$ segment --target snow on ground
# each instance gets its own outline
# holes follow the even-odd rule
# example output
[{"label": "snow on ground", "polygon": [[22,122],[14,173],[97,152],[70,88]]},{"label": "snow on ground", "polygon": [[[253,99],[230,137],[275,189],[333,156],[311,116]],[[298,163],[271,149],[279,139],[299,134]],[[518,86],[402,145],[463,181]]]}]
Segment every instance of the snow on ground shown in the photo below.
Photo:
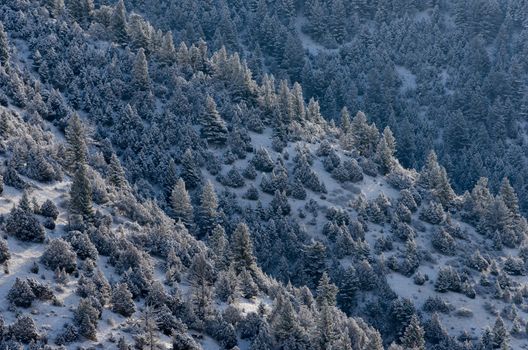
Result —
[{"label": "snow on ground", "polygon": [[401,91],[402,93],[408,90],[413,90],[417,88],[417,86],[416,79],[417,79],[416,75],[411,72],[410,70],[405,67],[397,65],[395,69],[402,82]]},{"label": "snow on ground", "polygon": [[307,24],[306,18],[302,16],[298,16],[295,21],[295,29],[300,39],[305,50],[307,50],[310,54],[315,55],[319,54],[320,52],[331,53],[338,53],[339,49],[331,49],[327,48],[320,44],[314,41],[309,35],[305,34],[302,30],[303,25]]}]

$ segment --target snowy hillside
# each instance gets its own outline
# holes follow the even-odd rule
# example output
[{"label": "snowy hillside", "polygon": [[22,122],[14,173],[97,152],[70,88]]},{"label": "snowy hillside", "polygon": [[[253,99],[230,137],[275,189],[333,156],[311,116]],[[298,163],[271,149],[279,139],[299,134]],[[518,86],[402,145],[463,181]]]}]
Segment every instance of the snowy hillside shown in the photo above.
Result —
[{"label": "snowy hillside", "polygon": [[[379,129],[363,112],[351,113],[343,107],[337,124],[324,118],[318,102],[300,85],[265,74],[257,79],[241,56],[200,40],[188,45],[136,14],[127,12],[124,1],[108,6],[83,0],[62,2],[8,0],[0,5],[0,233],[0,301],[0,349],[64,349],[235,349],[246,350],[514,349],[528,348],[528,228],[515,191],[506,177],[497,188],[482,177],[470,191],[457,195],[435,152],[429,152],[422,169],[405,169],[397,158],[405,157],[390,128]],[[300,16],[295,28],[314,57],[336,53],[305,33],[313,24]],[[396,72],[403,83],[398,88],[405,95],[421,89],[421,75],[398,64]]]}]

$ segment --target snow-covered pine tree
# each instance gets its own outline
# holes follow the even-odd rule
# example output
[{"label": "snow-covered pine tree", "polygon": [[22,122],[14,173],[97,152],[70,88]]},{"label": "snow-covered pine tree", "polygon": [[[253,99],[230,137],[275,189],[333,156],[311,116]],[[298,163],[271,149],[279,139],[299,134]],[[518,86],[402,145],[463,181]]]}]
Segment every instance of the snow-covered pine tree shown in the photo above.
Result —
[{"label": "snow-covered pine tree", "polygon": [[181,220],[184,224],[188,226],[192,224],[194,215],[190,197],[186,189],[184,180],[181,178],[179,178],[173,188],[170,199],[171,206],[176,220]]},{"label": "snow-covered pine tree", "polygon": [[202,120],[201,136],[206,139],[209,144],[219,146],[224,145],[227,141],[228,130],[227,129],[224,121],[221,117],[217,110],[216,104],[214,100],[211,96],[207,96],[206,100],[205,111]]}]

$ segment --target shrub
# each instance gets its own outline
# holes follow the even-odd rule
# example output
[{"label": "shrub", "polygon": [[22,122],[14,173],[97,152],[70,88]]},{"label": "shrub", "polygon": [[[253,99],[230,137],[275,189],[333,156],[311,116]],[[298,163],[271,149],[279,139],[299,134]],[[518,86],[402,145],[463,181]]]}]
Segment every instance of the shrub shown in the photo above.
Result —
[{"label": "shrub", "polygon": [[62,239],[53,239],[48,245],[41,258],[42,263],[51,270],[53,271],[58,268],[63,269],[68,273],[73,272],[76,268],[76,255],[72,248],[70,244]]}]

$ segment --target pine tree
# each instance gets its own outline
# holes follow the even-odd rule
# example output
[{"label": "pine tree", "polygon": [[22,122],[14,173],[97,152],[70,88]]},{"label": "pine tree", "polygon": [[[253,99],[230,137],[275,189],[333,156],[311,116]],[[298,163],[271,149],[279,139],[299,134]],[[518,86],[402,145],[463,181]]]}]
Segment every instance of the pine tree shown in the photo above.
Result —
[{"label": "pine tree", "polygon": [[213,281],[214,274],[214,269],[207,259],[204,253],[199,253],[194,256],[189,272],[189,277],[192,287],[192,302],[194,306],[196,314],[200,320],[204,320],[209,311],[212,300],[212,290],[211,286]]},{"label": "pine tree", "polygon": [[353,266],[349,266],[344,272],[341,284],[340,284],[338,297],[341,308],[348,314],[352,309],[356,302],[356,294],[359,289],[359,281],[356,270]]},{"label": "pine tree", "polygon": [[232,241],[232,258],[235,265],[235,270],[239,273],[245,269],[249,271],[255,271],[256,265],[256,260],[253,254],[253,246],[250,235],[248,226],[244,223],[239,223],[236,228],[233,234]]},{"label": "pine tree", "polygon": [[93,341],[97,341],[97,322],[99,317],[99,313],[95,307],[91,304],[90,300],[86,299],[81,299],[77,308],[74,313],[74,322],[77,326],[79,333],[86,338]]},{"label": "pine tree", "polygon": [[215,255],[215,267],[219,270],[223,270],[227,268],[229,263],[228,250],[228,245],[229,243],[226,237],[225,231],[222,226],[217,224],[208,239],[208,245]]},{"label": "pine tree", "polygon": [[377,146],[376,153],[376,157],[381,167],[382,173],[385,174],[389,173],[392,169],[395,163],[394,156],[396,149],[396,145],[394,137],[391,130],[387,126],[383,132],[382,136]]},{"label": "pine tree", "polygon": [[337,293],[338,293],[338,289],[336,285],[330,282],[330,280],[326,272],[324,272],[317,288],[317,297],[316,299],[319,306],[321,309],[324,305],[329,306],[335,306]]},{"label": "pine tree", "polygon": [[146,306],[144,310],[141,315],[141,323],[142,329],[144,333],[144,341],[145,341],[144,345],[146,349],[153,350],[157,349],[157,332],[158,328],[156,320],[156,316],[154,310],[150,307]]},{"label": "pine tree", "polygon": [[254,297],[257,296],[259,290],[257,285],[255,283],[251,274],[247,269],[243,268],[239,276],[240,281],[239,282],[240,291],[243,297],[249,299]]},{"label": "pine tree", "polygon": [[134,86],[139,90],[148,90],[149,86],[149,75],[148,64],[144,49],[140,48],[136,56],[133,67],[132,72]]},{"label": "pine tree", "polygon": [[125,173],[116,154],[112,152],[112,155],[110,159],[108,179],[110,183],[118,188],[123,188],[126,186],[127,182],[125,177]]},{"label": "pine tree", "polygon": [[505,177],[502,181],[499,193],[501,197],[505,204],[514,216],[515,217],[519,217],[520,213],[519,212],[519,201],[517,196],[507,177]]},{"label": "pine tree", "polygon": [[126,10],[125,5],[123,0],[119,0],[115,7],[110,20],[110,25],[112,29],[117,42],[121,43],[125,43],[128,38],[128,28],[126,16]]},{"label": "pine tree", "polygon": [[77,170],[74,176],[70,190],[70,213],[80,215],[85,219],[89,219],[93,216],[92,197],[92,191],[91,186],[86,173],[86,165],[80,165]]},{"label": "pine tree", "polygon": [[298,319],[293,308],[293,306],[289,298],[281,294],[276,302],[276,306],[274,312],[276,313],[276,317],[273,321],[273,330],[276,338],[279,343],[283,342],[296,333],[299,332],[299,327],[300,327]]},{"label": "pine tree", "polygon": [[0,66],[4,66],[4,67],[8,65],[10,57],[9,48],[9,44],[7,34],[5,31],[2,23],[0,23]]},{"label": "pine tree", "polygon": [[82,123],[78,114],[74,113],[68,120],[68,124],[65,130],[65,136],[67,143],[66,155],[67,159],[66,160],[68,165],[72,170],[76,170],[77,165],[86,164],[87,156],[87,151],[86,134],[85,129]]},{"label": "pine tree", "polygon": [[317,323],[317,329],[319,348],[322,349],[332,349],[334,343],[337,339],[338,336],[336,326],[337,328],[337,324],[335,319],[335,315],[332,309],[332,306],[324,302],[320,307]]},{"label": "pine tree", "polygon": [[500,348],[502,349],[504,347],[508,348],[509,338],[509,333],[505,326],[504,322],[500,316],[496,319],[492,332],[493,336],[493,348]]},{"label": "pine tree", "polygon": [[187,149],[184,154],[182,158],[182,164],[181,177],[184,181],[186,186],[190,189],[194,189],[201,183],[202,179],[202,175],[200,169],[196,163],[191,149]]},{"label": "pine tree", "polygon": [[306,284],[310,286],[315,287],[318,282],[321,278],[323,274],[326,269],[326,247],[322,243],[317,241],[312,243],[304,249],[304,273],[307,279]]},{"label": "pine tree", "polygon": [[174,214],[175,220],[180,220],[187,226],[191,225],[193,221],[193,209],[190,197],[185,187],[185,183],[182,178],[179,178],[176,183],[171,193],[170,201]]},{"label": "pine tree", "polygon": [[200,229],[200,234],[202,237],[210,234],[215,227],[217,223],[218,219],[218,202],[214,187],[211,181],[207,181],[203,189],[200,200],[200,205],[197,217],[197,223]]},{"label": "pine tree", "polygon": [[202,119],[202,124],[201,133],[202,137],[206,139],[210,144],[217,145],[222,145],[226,144],[228,131],[226,127],[225,123],[219,114],[216,108],[216,104],[212,97],[207,96],[206,101],[206,108],[205,113]]},{"label": "pine tree", "polygon": [[366,117],[363,112],[358,112],[352,121],[350,127],[350,136],[352,140],[352,145],[359,151],[361,155],[368,156],[372,155],[378,142],[379,136],[378,130],[374,124],[369,125]]},{"label": "pine tree", "polygon": [[408,326],[407,326],[403,335],[400,340],[403,347],[407,349],[425,350],[425,341],[424,336],[425,334],[423,329],[420,324],[420,322],[417,316],[413,315]]},{"label": "pine tree", "polygon": [[111,300],[112,306],[112,311],[113,311],[126,317],[130,317],[135,311],[135,306],[134,302],[132,298],[132,293],[130,292],[126,283],[119,283],[112,289],[112,296]]},{"label": "pine tree", "polygon": [[16,278],[15,282],[9,291],[7,295],[7,300],[14,305],[20,307],[27,308],[31,306],[33,301],[36,297],[27,281],[19,278]]},{"label": "pine tree", "polygon": [[256,336],[251,343],[249,350],[273,350],[273,339],[270,333],[269,327],[267,323],[263,323],[259,328]]}]

